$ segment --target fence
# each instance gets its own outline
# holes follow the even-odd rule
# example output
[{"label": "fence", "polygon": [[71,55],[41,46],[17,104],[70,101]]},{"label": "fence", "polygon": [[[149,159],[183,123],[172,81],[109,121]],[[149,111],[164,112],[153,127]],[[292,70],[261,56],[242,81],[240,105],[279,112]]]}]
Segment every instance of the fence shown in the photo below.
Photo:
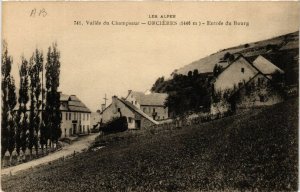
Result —
[{"label": "fence", "polygon": [[156,125],[151,126],[148,128],[152,128],[156,129],[159,128],[164,129],[168,129],[181,127],[193,125],[197,125],[206,122],[208,122],[226,117],[234,114],[232,113],[234,112],[228,111],[226,112],[215,114],[202,114],[197,117],[190,118],[186,117],[178,118],[174,119],[170,122],[166,122]]}]

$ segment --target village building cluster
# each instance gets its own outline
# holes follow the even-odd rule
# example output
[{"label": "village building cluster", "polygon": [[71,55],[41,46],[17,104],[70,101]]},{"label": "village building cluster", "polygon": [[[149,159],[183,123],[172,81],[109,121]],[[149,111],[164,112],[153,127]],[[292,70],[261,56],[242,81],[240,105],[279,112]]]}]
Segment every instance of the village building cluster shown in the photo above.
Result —
[{"label": "village building cluster", "polygon": [[[230,61],[220,59],[219,65],[223,67],[222,72],[215,77],[211,84],[213,92],[212,97],[220,96],[218,100],[213,100],[211,104],[210,114],[218,114],[233,110],[248,109],[252,107],[267,105],[272,105],[277,103],[283,101],[283,97],[280,91],[273,82],[274,78],[279,75],[283,75],[284,71],[279,68],[261,55],[251,62],[247,58],[240,54]],[[94,127],[103,125],[109,122],[113,119],[121,117],[126,117],[128,129],[138,129],[150,127],[164,122],[170,118],[168,108],[165,104],[168,96],[166,93],[153,93],[149,91],[143,92],[128,90],[127,97],[121,97],[113,96],[110,105],[102,104],[102,111],[92,112],[74,95],[69,95],[61,94],[60,100],[61,104],[62,120],[61,125],[62,133],[62,137],[69,137],[73,135],[84,134],[89,134]]]}]

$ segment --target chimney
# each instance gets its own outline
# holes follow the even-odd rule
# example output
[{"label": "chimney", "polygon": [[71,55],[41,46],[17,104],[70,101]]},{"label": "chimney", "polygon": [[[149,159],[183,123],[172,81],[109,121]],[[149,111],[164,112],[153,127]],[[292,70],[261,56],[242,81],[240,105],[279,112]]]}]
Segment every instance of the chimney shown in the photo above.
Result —
[{"label": "chimney", "polygon": [[117,96],[113,95],[115,96],[112,96],[112,103],[115,103],[117,99]]}]

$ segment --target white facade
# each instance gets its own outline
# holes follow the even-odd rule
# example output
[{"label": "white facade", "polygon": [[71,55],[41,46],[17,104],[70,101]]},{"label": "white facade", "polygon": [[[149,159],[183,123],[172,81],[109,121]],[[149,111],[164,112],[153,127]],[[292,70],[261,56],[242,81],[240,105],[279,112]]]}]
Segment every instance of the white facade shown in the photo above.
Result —
[{"label": "white facade", "polygon": [[77,112],[67,111],[62,111],[62,118],[61,125],[62,133],[62,137],[69,137],[73,135],[80,134],[84,134],[89,133],[91,128],[90,117],[91,116],[90,113]]},{"label": "white facade", "polygon": [[243,84],[248,81],[258,73],[258,71],[243,57],[239,57],[239,58],[226,68],[224,70],[216,79],[215,83],[214,84],[214,89],[216,92],[219,91],[224,91],[227,89],[233,89],[236,85],[238,88],[239,84]]},{"label": "white facade", "polygon": [[91,111],[74,95],[70,95],[61,94],[60,100],[61,104],[60,108],[62,117],[61,122],[62,136],[60,137],[69,137],[73,135],[82,134],[86,134],[90,133],[91,127]]}]

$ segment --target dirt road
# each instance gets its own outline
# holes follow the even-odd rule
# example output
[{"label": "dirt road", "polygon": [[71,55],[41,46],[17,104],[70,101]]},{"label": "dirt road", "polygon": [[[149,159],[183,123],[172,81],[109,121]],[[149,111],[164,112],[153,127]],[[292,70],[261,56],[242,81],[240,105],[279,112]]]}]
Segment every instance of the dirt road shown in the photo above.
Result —
[{"label": "dirt road", "polygon": [[11,174],[15,174],[19,171],[25,170],[40,165],[47,163],[72,154],[75,152],[82,152],[83,150],[88,148],[98,135],[99,134],[96,133],[83,137],[77,141],[70,145],[64,147],[59,151],[50,154],[41,158],[11,167],[5,168],[6,169],[1,169],[1,175]]}]

